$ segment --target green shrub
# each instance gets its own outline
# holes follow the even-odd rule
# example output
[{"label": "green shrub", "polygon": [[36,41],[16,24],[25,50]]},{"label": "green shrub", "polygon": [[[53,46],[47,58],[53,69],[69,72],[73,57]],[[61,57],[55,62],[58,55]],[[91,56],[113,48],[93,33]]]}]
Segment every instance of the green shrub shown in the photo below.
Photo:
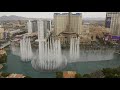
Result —
[{"label": "green shrub", "polygon": [[104,73],[100,70],[98,70],[90,74],[91,78],[104,78],[105,77]]},{"label": "green shrub", "polygon": [[105,78],[120,78],[120,67],[116,68],[106,68],[102,70],[103,74],[104,72]]},{"label": "green shrub", "polygon": [[26,78],[31,78],[33,77],[27,76],[23,77]]},{"label": "green shrub", "polygon": [[91,78],[90,74],[85,74],[84,73],[83,78]]},{"label": "green shrub", "polygon": [[56,78],[63,78],[63,72],[56,72]]},{"label": "green shrub", "polygon": [[2,63],[6,63],[7,61],[7,55],[5,54],[3,55],[1,55],[0,58],[0,65]]},{"label": "green shrub", "polygon": [[81,74],[77,73],[76,75],[75,73],[75,78],[82,78]]},{"label": "green shrub", "polygon": [[6,77],[10,75],[10,73],[2,73],[1,76]]}]

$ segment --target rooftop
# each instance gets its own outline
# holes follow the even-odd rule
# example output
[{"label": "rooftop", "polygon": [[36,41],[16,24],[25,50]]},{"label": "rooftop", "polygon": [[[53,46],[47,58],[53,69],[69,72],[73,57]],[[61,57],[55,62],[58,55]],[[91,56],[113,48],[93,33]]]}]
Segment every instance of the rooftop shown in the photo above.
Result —
[{"label": "rooftop", "polygon": [[76,72],[74,71],[66,71],[64,72],[63,73],[63,78],[75,78],[75,76]]},{"label": "rooftop", "polygon": [[6,77],[8,78],[22,78],[26,77],[22,74],[10,74],[10,75]]}]

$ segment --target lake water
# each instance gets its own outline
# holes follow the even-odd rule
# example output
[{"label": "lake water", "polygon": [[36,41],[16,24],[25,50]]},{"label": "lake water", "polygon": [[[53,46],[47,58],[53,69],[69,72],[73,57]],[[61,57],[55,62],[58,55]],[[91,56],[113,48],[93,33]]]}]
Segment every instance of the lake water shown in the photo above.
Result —
[{"label": "lake water", "polygon": [[[82,53],[85,51],[81,51],[80,54],[81,56],[80,61],[73,62],[69,63],[68,64],[63,70],[63,71],[70,70],[68,71],[74,70],[80,73],[80,74],[84,74],[93,72],[100,69],[110,67],[116,67],[120,66],[120,55],[116,55],[110,54],[113,52],[109,51],[105,52],[101,52],[103,54],[100,54],[100,52],[93,52],[92,51],[88,53]],[[13,54],[11,50],[7,50],[8,57],[6,58],[8,58],[7,62],[5,66],[2,70],[2,72],[17,73],[23,74],[29,76],[33,77],[34,78],[55,78],[56,76],[55,77],[55,72],[47,72],[43,71],[39,72],[33,69],[31,63],[32,62],[28,62],[26,63],[21,61],[20,59],[21,59],[17,54],[16,52],[16,55]],[[67,54],[68,56],[68,50],[67,52],[66,50],[62,53],[68,57]],[[101,60],[102,59],[104,60]]]}]

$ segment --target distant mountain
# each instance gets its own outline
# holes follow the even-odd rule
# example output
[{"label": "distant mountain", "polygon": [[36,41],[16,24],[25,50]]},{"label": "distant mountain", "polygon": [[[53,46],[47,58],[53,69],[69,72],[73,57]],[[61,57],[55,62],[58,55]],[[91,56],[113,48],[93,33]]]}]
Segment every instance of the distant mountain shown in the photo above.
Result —
[{"label": "distant mountain", "polygon": [[4,21],[11,20],[27,20],[29,18],[19,16],[13,15],[9,16],[2,16],[0,17],[0,21]]},{"label": "distant mountain", "polygon": [[93,24],[96,23],[103,24],[105,22],[105,18],[100,18],[102,17],[98,18],[100,17],[96,18],[83,18],[83,23],[89,23]]},{"label": "distant mountain", "polygon": [[[31,20],[44,19],[42,18],[28,18],[20,16],[12,15],[10,16],[2,16],[0,17],[0,21],[4,21],[15,20]],[[46,19],[52,19],[50,18],[43,18]]]},{"label": "distant mountain", "polygon": [[[28,20],[39,19],[41,18],[28,18],[20,16],[12,15],[10,16],[2,16],[0,17],[0,21],[15,20]],[[90,20],[95,21],[93,20],[98,21],[102,21],[106,19],[104,18],[99,17],[95,18],[91,18],[87,17],[82,19],[84,20],[82,21],[92,21]]]}]

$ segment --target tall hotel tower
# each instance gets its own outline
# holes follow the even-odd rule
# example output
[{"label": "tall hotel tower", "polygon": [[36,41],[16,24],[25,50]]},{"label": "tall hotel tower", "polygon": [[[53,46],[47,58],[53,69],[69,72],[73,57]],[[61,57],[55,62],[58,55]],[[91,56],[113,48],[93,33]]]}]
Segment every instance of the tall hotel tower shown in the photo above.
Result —
[{"label": "tall hotel tower", "polygon": [[109,28],[111,33],[114,35],[120,35],[120,12],[107,12],[106,15],[106,28]]},{"label": "tall hotel tower", "polygon": [[66,31],[67,32],[73,32],[79,34],[81,33],[82,29],[82,14],[80,13],[73,14],[70,12],[68,13],[61,13],[63,14],[58,13],[54,13],[54,26],[55,34],[58,35],[62,32]]},{"label": "tall hotel tower", "polygon": [[73,37],[77,37],[81,34],[82,30],[82,15],[83,14],[79,13],[74,14],[70,12],[68,13],[61,13],[63,14],[58,13],[54,13],[54,28],[55,36],[58,38],[60,38],[62,46],[66,46],[65,47],[70,45],[70,38]]}]

